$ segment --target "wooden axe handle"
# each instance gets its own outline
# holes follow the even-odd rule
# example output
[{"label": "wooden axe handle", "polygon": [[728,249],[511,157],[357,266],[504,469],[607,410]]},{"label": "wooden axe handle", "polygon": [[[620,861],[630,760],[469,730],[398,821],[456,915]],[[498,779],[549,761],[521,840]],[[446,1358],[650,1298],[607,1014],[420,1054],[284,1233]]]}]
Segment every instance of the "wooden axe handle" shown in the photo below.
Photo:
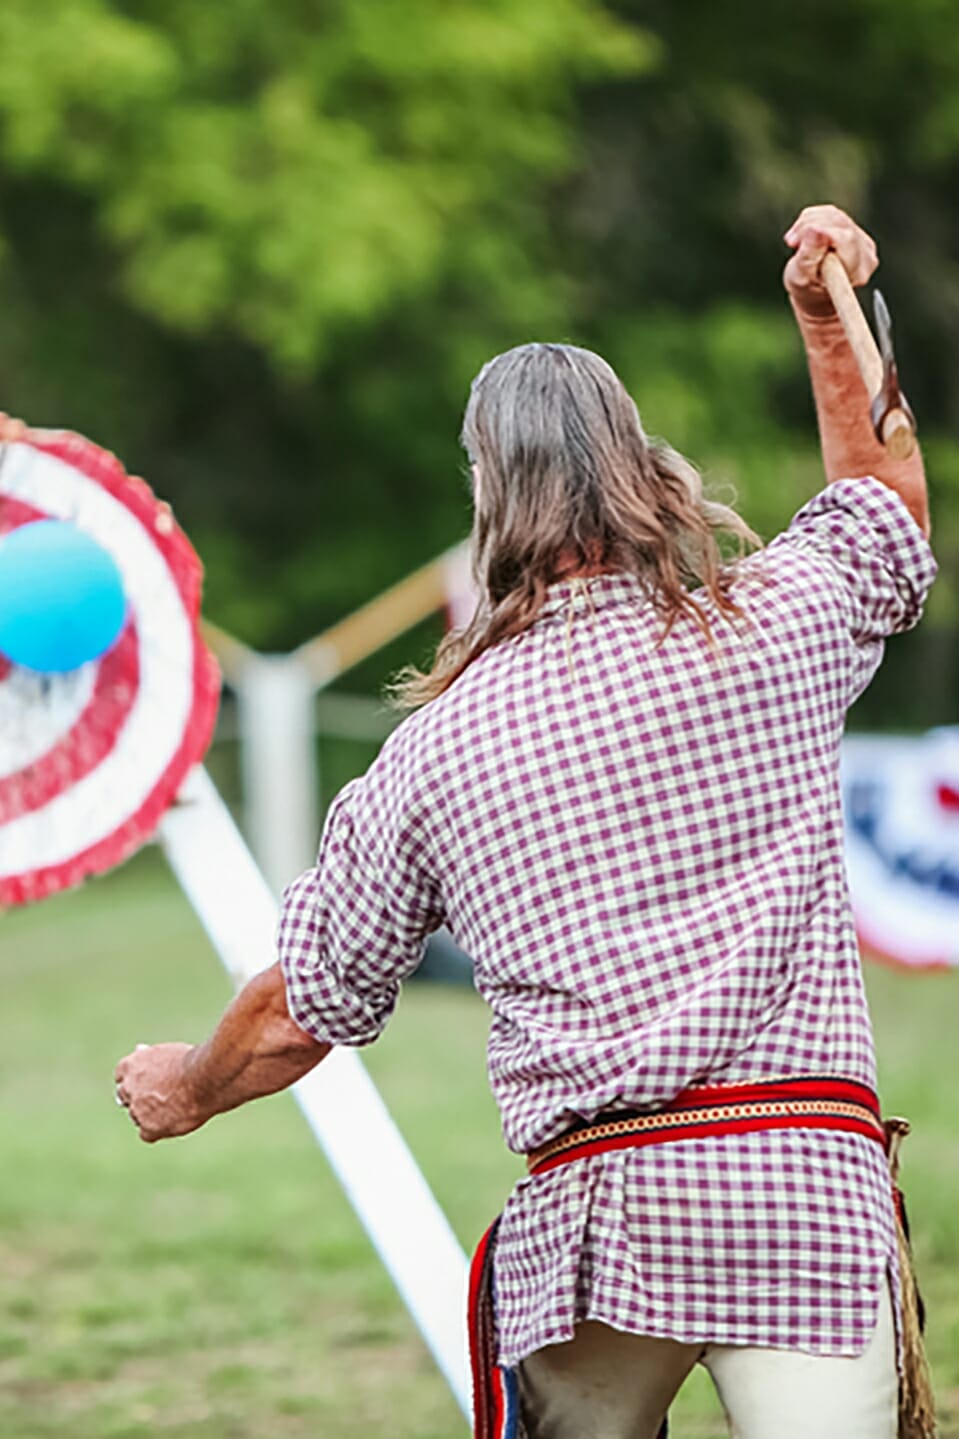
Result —
[{"label": "wooden axe handle", "polygon": [[[820,275],[841,321],[871,402],[882,392],[884,376],[882,357],[845,268],[837,253],[829,251],[820,265]],[[888,411],[881,423],[882,442],[895,459],[906,459],[915,447],[915,434],[913,422],[903,409],[896,407]]]}]

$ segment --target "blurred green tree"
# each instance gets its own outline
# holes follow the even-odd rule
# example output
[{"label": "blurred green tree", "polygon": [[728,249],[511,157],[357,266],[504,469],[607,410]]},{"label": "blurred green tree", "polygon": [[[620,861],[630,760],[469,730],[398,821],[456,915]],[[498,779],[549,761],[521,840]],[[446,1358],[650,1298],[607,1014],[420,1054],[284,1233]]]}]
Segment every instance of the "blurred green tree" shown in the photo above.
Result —
[{"label": "blurred green tree", "polygon": [[943,576],[919,637],[902,643],[862,712],[873,723],[950,719],[958,697],[959,448],[953,438],[959,413],[959,272],[951,239],[959,216],[959,61],[950,8],[937,0],[817,0],[788,11],[746,0],[731,13],[704,0],[414,0],[400,7],[383,0],[234,0],[230,5],[169,0],[46,0],[4,0],[0,27],[0,399],[35,422],[71,424],[110,444],[172,500],[207,560],[209,612],[255,644],[283,646],[300,640],[459,536],[469,520],[455,437],[467,382],[490,352],[532,336],[569,337],[606,352],[635,392],[649,427],[686,449],[717,483],[733,483],[751,520],[770,534],[820,481],[800,350],[779,287],[780,235],[800,205],[828,197],[853,209],[880,236],[903,371],[927,441]]},{"label": "blurred green tree", "polygon": [[303,636],[465,528],[455,435],[464,386],[483,353],[514,336],[567,328],[569,277],[553,245],[547,200],[576,157],[571,98],[577,83],[648,68],[655,47],[640,31],[614,22],[596,0],[447,0],[212,3],[51,0],[40,17],[32,0],[7,0],[0,19],[0,185],[5,263],[0,280],[0,382],[6,407],[101,435],[173,499],[208,561],[210,610],[256,643],[285,643]]},{"label": "blurred green tree", "polygon": [[[99,232],[118,258],[123,291],[140,311],[188,334],[233,333],[263,350],[283,371],[313,372],[346,328],[368,324],[399,304],[430,295],[442,275],[461,274],[511,303],[527,287],[535,296],[543,286],[531,245],[542,186],[569,166],[568,98],[573,82],[646,65],[652,49],[639,33],[614,23],[593,0],[526,0],[525,4],[422,0],[399,7],[386,0],[324,4],[273,3],[112,5],[101,0],[53,0],[41,21],[31,0],[8,0],[0,17],[0,45],[17,63],[0,76],[3,152],[9,171],[57,179],[92,200]],[[532,305],[552,319],[552,304],[537,296]]]},{"label": "blurred green tree", "polygon": [[595,278],[583,314],[583,330],[615,362],[639,399],[650,428],[667,433],[720,481],[732,481],[746,512],[761,531],[771,535],[821,480],[813,417],[800,351],[778,284],[785,249],[776,243],[802,205],[830,200],[849,209],[878,236],[883,261],[880,281],[895,314],[900,367],[920,420],[930,479],[940,576],[922,629],[894,646],[884,670],[857,710],[859,722],[888,725],[954,721],[959,703],[959,390],[959,267],[954,239],[959,219],[959,58],[953,7],[928,0],[904,8],[885,0],[816,0],[788,9],[749,1],[731,11],[700,0],[672,6],[663,0],[618,0],[609,8],[623,20],[640,21],[659,41],[661,64],[628,86],[592,86],[583,125],[585,153],[566,212],[570,226],[605,262],[588,268]]}]

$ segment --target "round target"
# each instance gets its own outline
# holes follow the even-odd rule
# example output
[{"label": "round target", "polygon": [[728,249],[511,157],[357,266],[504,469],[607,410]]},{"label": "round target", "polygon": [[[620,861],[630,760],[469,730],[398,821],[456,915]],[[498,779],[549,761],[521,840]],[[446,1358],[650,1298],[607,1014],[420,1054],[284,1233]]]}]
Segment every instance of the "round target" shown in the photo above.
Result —
[{"label": "round target", "polygon": [[198,631],[202,568],[188,540],[144,481],[128,476],[116,457],[75,433],[30,429],[0,416],[0,536],[39,519],[69,522],[107,552],[119,569],[127,608],[120,635],[101,657],[67,673],[41,673],[0,657],[0,908],[27,903],[73,885],[124,860],[152,834],[192,765],[201,758],[211,738],[219,696],[219,672]]}]

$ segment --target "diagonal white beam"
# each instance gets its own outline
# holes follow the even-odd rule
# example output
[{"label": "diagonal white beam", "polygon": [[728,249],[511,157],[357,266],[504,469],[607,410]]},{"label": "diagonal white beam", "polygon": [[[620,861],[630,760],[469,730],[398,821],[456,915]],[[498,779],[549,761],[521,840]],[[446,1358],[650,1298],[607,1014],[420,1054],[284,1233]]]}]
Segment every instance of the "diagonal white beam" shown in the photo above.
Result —
[{"label": "diagonal white beam", "polygon": [[[469,1414],[471,1389],[465,1323],[468,1273],[466,1258],[450,1226],[356,1052],[340,1048],[294,1087],[295,1097],[465,1416]],[[239,986],[274,960],[278,905],[206,770],[197,765],[185,783],[176,803],[162,820],[159,837],[169,863],[235,985]]]}]

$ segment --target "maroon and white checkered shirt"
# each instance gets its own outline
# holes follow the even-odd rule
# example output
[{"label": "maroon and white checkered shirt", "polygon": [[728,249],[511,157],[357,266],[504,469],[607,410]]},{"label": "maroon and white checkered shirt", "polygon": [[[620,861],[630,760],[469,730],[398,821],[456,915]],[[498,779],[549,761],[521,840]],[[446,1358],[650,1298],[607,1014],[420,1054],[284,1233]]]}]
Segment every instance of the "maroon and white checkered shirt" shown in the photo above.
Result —
[{"label": "maroon and white checkered shirt", "polygon": [[[658,622],[639,582],[621,573],[555,584],[531,629],[483,654],[446,693],[403,722],[366,775],[345,787],[327,817],[317,865],[287,890],[278,944],[292,1015],[306,1031],[333,1044],[364,1045],[379,1036],[430,931],[444,921],[474,961],[476,984],[492,1011],[488,1070],[509,1146],[524,1153],[598,1111],[661,1105],[689,1085],[833,1075],[875,1085],[873,1046],[845,881],[837,757],[846,711],[879,666],[884,637],[915,624],[936,569],[928,545],[898,497],[873,479],[836,482],[809,503],[782,536],[743,564],[734,591],[749,621],[731,626],[701,597],[720,643],[712,654],[695,624],[682,619],[660,645]],[[865,1348],[896,1252],[887,1169],[878,1145],[852,1134],[793,1129],[687,1141],[599,1155],[520,1182],[507,1205],[497,1244],[496,1285],[502,1363],[513,1364],[538,1347],[571,1338],[574,1322],[591,1317],[632,1333],[853,1355]]]}]

